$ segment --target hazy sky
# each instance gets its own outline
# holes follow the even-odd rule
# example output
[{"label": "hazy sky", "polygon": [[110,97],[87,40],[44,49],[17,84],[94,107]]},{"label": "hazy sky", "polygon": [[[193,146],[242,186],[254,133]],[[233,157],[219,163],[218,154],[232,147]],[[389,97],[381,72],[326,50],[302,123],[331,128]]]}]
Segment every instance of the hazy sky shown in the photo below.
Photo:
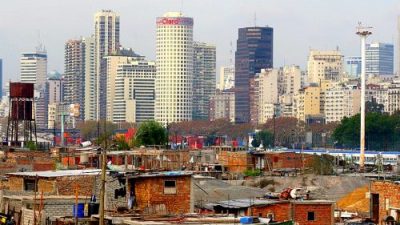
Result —
[{"label": "hazy sky", "polygon": [[0,9],[0,58],[3,58],[4,80],[19,80],[19,57],[22,52],[33,51],[38,43],[40,30],[40,39],[46,46],[48,53],[48,69],[63,72],[64,48],[64,42],[69,39],[76,39],[82,36],[87,36],[93,33],[93,16],[96,11],[102,9],[111,9],[119,13],[121,18],[121,44],[126,47],[131,47],[138,53],[144,55],[149,59],[155,59],[155,18],[168,11],[183,11],[186,16],[194,17],[194,40],[212,43],[217,46],[217,67],[229,63],[230,55],[230,44],[232,40],[234,51],[237,37],[237,28],[254,25],[254,15],[256,14],[256,24],[260,26],[268,25],[274,28],[274,66],[278,67],[284,64],[299,64],[304,70],[309,49],[335,49],[338,45],[344,55],[357,55],[359,51],[359,39],[354,33],[358,21],[374,27],[373,34],[368,41],[395,42],[397,36],[396,27],[397,16],[400,12],[400,1],[391,0],[212,0],[51,0],[3,0]]}]

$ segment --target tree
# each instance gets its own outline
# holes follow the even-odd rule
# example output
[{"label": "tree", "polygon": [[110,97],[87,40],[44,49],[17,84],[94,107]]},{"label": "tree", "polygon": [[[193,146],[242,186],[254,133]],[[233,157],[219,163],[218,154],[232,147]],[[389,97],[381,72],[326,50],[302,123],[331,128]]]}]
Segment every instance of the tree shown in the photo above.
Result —
[{"label": "tree", "polygon": [[134,145],[137,146],[146,145],[144,146],[153,145],[164,145],[167,141],[167,132],[165,128],[159,123],[155,121],[151,120],[149,121],[143,122],[138,129],[137,133],[136,133],[134,141]]},{"label": "tree", "polygon": [[264,149],[273,145],[273,134],[267,130],[263,130],[261,131],[256,133],[256,137],[255,139],[259,144],[260,145],[262,143]]},{"label": "tree", "polygon": [[305,125],[304,122],[300,121],[296,118],[292,117],[278,117],[274,119],[270,119],[261,127],[267,130],[272,133],[273,136],[275,136],[275,144],[281,146],[292,147],[291,144],[297,144],[301,143],[304,138],[305,134],[304,129]]},{"label": "tree", "polygon": [[99,145],[104,140],[107,135],[109,138],[111,134],[117,129],[117,125],[110,122],[109,121],[105,122],[104,120],[99,120],[101,121],[83,121],[77,124],[77,129],[81,130],[80,131],[81,137],[85,140],[95,140]]},{"label": "tree", "polygon": [[[384,114],[376,112],[366,113],[366,140],[366,145],[367,149],[378,150],[384,150],[395,149],[399,143],[398,137],[400,134],[400,116],[397,112],[392,115]],[[341,122],[336,128],[333,133],[333,137],[338,145],[345,147],[359,147],[360,139],[360,115],[358,114],[349,118],[344,118]]]}]

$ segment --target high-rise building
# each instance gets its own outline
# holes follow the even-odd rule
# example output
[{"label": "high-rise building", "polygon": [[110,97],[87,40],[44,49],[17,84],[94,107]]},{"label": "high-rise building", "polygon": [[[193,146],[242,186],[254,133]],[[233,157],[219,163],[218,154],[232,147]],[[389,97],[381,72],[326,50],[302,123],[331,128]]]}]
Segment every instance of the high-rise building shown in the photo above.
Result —
[{"label": "high-rise building", "polygon": [[3,65],[2,61],[3,62],[1,58],[0,60],[0,99],[2,99],[3,95]]},{"label": "high-rise building", "polygon": [[110,10],[101,10],[95,14],[94,18],[95,26],[95,69],[96,79],[95,96],[94,103],[96,106],[95,114],[96,112],[96,119],[106,119],[106,107],[104,107],[106,104],[106,83],[107,85],[105,70],[106,63],[104,57],[115,53],[119,50],[120,44],[120,18],[118,14]]},{"label": "high-rise building", "polygon": [[108,121],[113,121],[114,113],[114,106],[116,91],[116,79],[120,65],[127,64],[132,60],[141,60],[145,58],[138,55],[131,49],[125,49],[121,48],[118,54],[106,56],[105,59],[106,63],[105,64],[105,73],[107,76],[107,85],[106,83],[107,88],[106,93],[107,93],[106,100],[106,117]]},{"label": "high-rise building", "polygon": [[65,89],[63,80],[57,77],[49,77],[46,83],[45,88],[44,101],[45,103],[42,110],[46,111],[45,112],[45,122],[47,122],[47,124],[43,124],[43,128],[47,126],[47,128],[51,129],[55,127],[56,122],[60,123],[61,116],[60,115],[57,111],[56,109],[60,107],[59,105],[63,103],[63,97],[65,97],[64,93],[63,93]]},{"label": "high-rise building", "polygon": [[82,40],[70,40],[65,43],[64,62],[64,82],[63,80],[64,88],[64,103],[69,104],[79,104],[80,108],[80,119],[84,118],[84,97],[85,71],[85,42]]},{"label": "high-rise building", "polygon": [[38,47],[35,52],[25,53],[22,54],[20,60],[20,78],[21,82],[34,83],[36,89],[43,88],[45,84],[47,76],[47,54],[45,49],[41,47]]},{"label": "high-rise building", "polygon": [[236,122],[242,123],[250,121],[250,81],[256,74],[261,72],[261,69],[269,68],[273,68],[273,28],[269,27],[247,27],[245,28],[240,28],[237,43],[237,49],[235,53],[235,110]]},{"label": "high-rise building", "polygon": [[343,56],[338,50],[332,51],[322,51],[310,50],[309,56],[307,64],[308,82],[311,83],[315,83],[319,84],[321,81],[326,80],[333,81],[337,81],[341,79],[343,75]]},{"label": "high-rise building", "polygon": [[366,47],[366,74],[383,75],[393,75],[394,71],[393,69],[394,65],[394,48],[393,44],[374,42],[376,43],[367,44]]},{"label": "high-rise building", "polygon": [[218,89],[223,91],[224,90],[232,89],[234,87],[235,79],[235,70],[233,65],[229,66],[223,67],[220,68],[219,81],[217,88]]},{"label": "high-rise building", "polygon": [[97,99],[96,95],[97,91],[97,82],[95,61],[95,40],[93,36],[82,39],[82,41],[84,44],[84,53],[85,51],[84,58],[84,120],[97,120]]},{"label": "high-rise building", "polygon": [[314,86],[309,86],[302,89],[299,92],[295,97],[294,95],[294,108],[295,112],[294,113],[299,120],[305,121],[308,116],[320,116],[321,114],[321,98],[320,100],[321,94],[321,88],[316,85],[312,85]]},{"label": "high-rise building", "polygon": [[275,114],[275,106],[278,102],[278,78],[281,76],[282,70],[276,69],[262,69],[258,76],[259,81],[258,86],[258,96],[259,94],[258,101],[259,101],[258,106],[258,124],[263,124],[269,119],[273,118]]},{"label": "high-rise building", "polygon": [[192,84],[193,86],[193,19],[188,17],[184,17],[182,13],[176,12],[168,12],[162,17],[157,17],[156,60],[157,71],[156,82],[156,104],[155,119],[160,122],[165,124],[173,122],[187,121],[192,119],[193,93]]},{"label": "high-rise building", "polygon": [[115,78],[115,95],[113,103],[113,122],[131,122],[140,123],[149,120],[154,120],[155,102],[155,89],[156,65],[154,61],[147,61],[142,57],[131,57],[124,63],[119,64],[118,68],[118,72]]},{"label": "high-rise building", "polygon": [[325,91],[324,96],[324,110],[325,118],[327,123],[334,122],[339,122],[345,117],[350,117],[360,112],[360,91],[357,87],[341,86],[336,86]]},{"label": "high-rise building", "polygon": [[345,57],[345,71],[350,78],[356,78],[360,77],[361,73],[361,57],[357,56],[351,56],[349,57]]},{"label": "high-rise building", "polygon": [[193,66],[194,69],[193,74],[193,102],[196,104],[193,104],[193,109],[192,120],[209,120],[209,101],[210,97],[214,94],[215,90],[216,78],[216,47],[213,45],[198,42],[194,42],[193,49],[194,47]]},{"label": "high-rise building", "polygon": [[228,90],[223,91],[217,90],[215,94],[210,98],[210,115],[209,117],[211,121],[213,121],[219,119],[225,119],[230,121],[231,122],[235,122],[235,95],[234,91]]}]

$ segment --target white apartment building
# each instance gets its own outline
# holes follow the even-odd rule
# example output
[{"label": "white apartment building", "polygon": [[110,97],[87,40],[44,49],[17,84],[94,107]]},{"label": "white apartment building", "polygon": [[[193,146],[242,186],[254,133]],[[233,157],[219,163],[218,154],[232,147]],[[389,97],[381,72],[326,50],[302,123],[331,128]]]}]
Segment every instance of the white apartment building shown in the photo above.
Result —
[{"label": "white apartment building", "polygon": [[84,120],[97,120],[97,99],[96,95],[97,91],[97,84],[95,60],[95,40],[93,36],[87,37],[83,39],[84,44],[85,48],[84,61],[84,72],[85,76],[84,80],[85,84],[84,93]]},{"label": "white apartment building", "polygon": [[226,119],[232,122],[235,122],[235,93],[232,91],[227,90],[225,91],[221,91],[217,90],[217,91],[210,99],[210,115],[209,117],[211,121],[213,121],[219,119]]},{"label": "white apartment building", "polygon": [[280,77],[281,70],[277,69],[262,69],[258,76],[258,99],[259,103],[258,114],[258,123],[261,124],[265,123],[269,119],[273,118],[275,111],[275,106],[278,102],[278,77]]},{"label": "white apartment building", "polygon": [[119,68],[120,65],[127,64],[131,61],[136,59],[137,60],[141,60],[145,58],[136,54],[130,49],[123,49],[120,51],[126,54],[120,54],[112,55],[104,57],[106,66],[104,70],[107,77],[107,81],[106,88],[107,86],[106,95],[106,115],[107,121],[113,121],[114,112],[114,108],[115,94],[116,93],[115,88],[116,83],[115,83]]},{"label": "white apartment building", "polygon": [[36,51],[37,52],[24,53],[21,55],[20,62],[20,78],[21,82],[31,83],[35,83],[35,88],[38,89],[43,88],[46,81],[47,75],[47,54],[45,49],[39,46]]},{"label": "white apartment building", "polygon": [[345,117],[350,117],[360,112],[360,91],[357,87],[345,86],[337,86],[324,91],[324,111],[326,123],[335,122],[339,122]]},{"label": "white apartment building", "polygon": [[234,65],[229,65],[231,66],[226,66],[220,67],[219,82],[216,88],[222,91],[225,90],[228,90],[234,87],[235,79],[235,70]]},{"label": "white apartment building", "polygon": [[112,103],[113,108],[112,121],[116,123],[121,122],[125,122],[138,123],[154,119],[155,99],[155,88],[156,66],[154,61],[147,61],[140,57],[128,57],[126,62],[121,63],[118,65],[117,74],[115,78],[115,96]]},{"label": "white apartment building", "polygon": [[193,19],[188,17],[184,17],[182,13],[178,12],[169,12],[157,18],[156,45],[156,64],[157,68],[156,85],[156,94],[155,119],[164,124],[175,122],[192,120],[193,96],[193,91],[192,87],[193,83]]},{"label": "white apartment building", "polygon": [[308,81],[310,83],[315,83],[319,84],[322,80],[339,81],[342,77],[344,72],[343,61],[344,58],[339,51],[335,50],[336,51],[323,51],[311,50],[309,54],[307,65]]},{"label": "white apartment building", "polygon": [[120,47],[120,17],[117,13],[110,10],[102,10],[97,12],[94,16],[95,30],[94,39],[95,37],[95,74],[96,78],[95,83],[95,88],[93,89],[95,98],[91,100],[91,104],[96,105],[95,111],[96,119],[106,119],[106,107],[104,107],[106,104],[106,89],[107,79],[106,75],[102,69],[105,67],[105,61],[104,57],[112,54],[117,53]]}]

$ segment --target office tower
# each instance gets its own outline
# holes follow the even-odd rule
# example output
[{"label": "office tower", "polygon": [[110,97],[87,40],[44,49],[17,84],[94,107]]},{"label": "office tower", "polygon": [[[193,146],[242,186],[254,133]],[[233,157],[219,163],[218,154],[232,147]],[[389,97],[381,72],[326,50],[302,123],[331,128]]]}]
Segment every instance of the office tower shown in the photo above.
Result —
[{"label": "office tower", "polygon": [[45,49],[41,46],[37,47],[35,52],[23,53],[20,59],[20,78],[21,82],[34,83],[35,85],[35,89],[39,89],[44,87],[46,81],[47,73],[47,54]]},{"label": "office tower", "polygon": [[193,82],[193,19],[188,17],[184,17],[182,13],[176,12],[169,12],[157,18],[156,59],[157,72],[156,81],[156,104],[155,119],[164,124],[174,122],[187,121],[192,119],[192,110],[193,92],[192,88]]},{"label": "office tower", "polygon": [[376,43],[367,44],[366,47],[366,74],[369,75],[373,74],[376,75],[393,75],[394,71],[393,72],[394,54],[394,48],[393,44],[374,42]]},{"label": "office tower", "polygon": [[216,78],[216,47],[213,45],[198,42],[194,42],[193,47],[194,48],[193,65],[194,70],[193,73],[193,102],[196,104],[193,104],[193,109],[192,120],[209,120],[209,101],[210,97],[214,94],[215,90]]},{"label": "office tower", "polygon": [[142,57],[130,57],[126,63],[122,63],[118,65],[118,72],[115,78],[115,96],[113,104],[113,122],[131,122],[140,123],[149,120],[154,120],[155,100],[155,89],[156,69],[156,65],[154,61],[147,61]]},{"label": "office tower", "polygon": [[397,27],[398,28],[397,33],[397,60],[397,73],[399,76],[400,72],[400,16],[398,16]]},{"label": "office tower", "polygon": [[269,68],[273,68],[273,28],[269,27],[247,27],[245,28],[240,28],[238,33],[237,48],[235,55],[235,117],[236,117],[235,121],[240,123],[249,122],[250,118],[250,81],[256,74],[261,72],[261,69]]},{"label": "office tower", "polygon": [[349,57],[345,57],[345,72],[346,72],[348,77],[352,78],[356,78],[360,77],[361,71],[361,57],[357,56],[351,56]]},{"label": "office tower", "polygon": [[80,108],[80,119],[84,119],[84,95],[85,73],[85,44],[83,40],[70,40],[65,43],[64,62],[64,82],[63,80],[64,88],[64,103],[69,105],[72,104],[78,104]]},{"label": "office tower", "polygon": [[0,99],[2,99],[3,95],[3,65],[2,61],[3,62],[1,58],[0,60]]},{"label": "office tower", "polygon": [[298,94],[300,90],[303,86],[304,78],[304,74],[301,70],[299,66],[293,65],[287,65],[279,69],[278,78],[278,90],[280,110],[280,116],[290,117],[294,116],[293,111],[293,106],[294,96]]},{"label": "office tower", "polygon": [[93,36],[82,39],[84,46],[84,102],[84,120],[97,120],[97,101],[96,97],[97,89],[97,82],[95,62],[95,40]]},{"label": "office tower", "polygon": [[217,89],[222,90],[226,90],[230,89],[234,87],[235,79],[235,70],[233,65],[230,66],[222,67],[220,69],[219,81]]},{"label": "office tower", "polygon": [[310,50],[309,56],[307,64],[308,80],[309,83],[314,83],[319,84],[321,81],[326,80],[333,81],[337,81],[341,79],[343,74],[343,56],[338,50],[330,51],[324,51]]},{"label": "office tower", "polygon": [[95,72],[96,76],[95,91],[95,98],[93,104],[97,106],[95,111],[96,115],[96,119],[106,119],[106,107],[104,107],[106,104],[106,86],[105,61],[104,57],[112,54],[117,53],[120,46],[120,18],[118,14],[110,10],[101,10],[95,14],[94,18],[95,24]]},{"label": "office tower", "polygon": [[106,117],[108,121],[113,121],[114,109],[113,105],[115,100],[115,83],[117,75],[119,69],[119,65],[123,64],[127,64],[131,59],[137,58],[137,60],[143,59],[144,57],[138,55],[131,49],[123,49],[122,47],[118,54],[106,56],[104,58],[106,62],[105,65],[105,73],[107,76],[107,81],[106,88],[107,86],[106,95]]}]

